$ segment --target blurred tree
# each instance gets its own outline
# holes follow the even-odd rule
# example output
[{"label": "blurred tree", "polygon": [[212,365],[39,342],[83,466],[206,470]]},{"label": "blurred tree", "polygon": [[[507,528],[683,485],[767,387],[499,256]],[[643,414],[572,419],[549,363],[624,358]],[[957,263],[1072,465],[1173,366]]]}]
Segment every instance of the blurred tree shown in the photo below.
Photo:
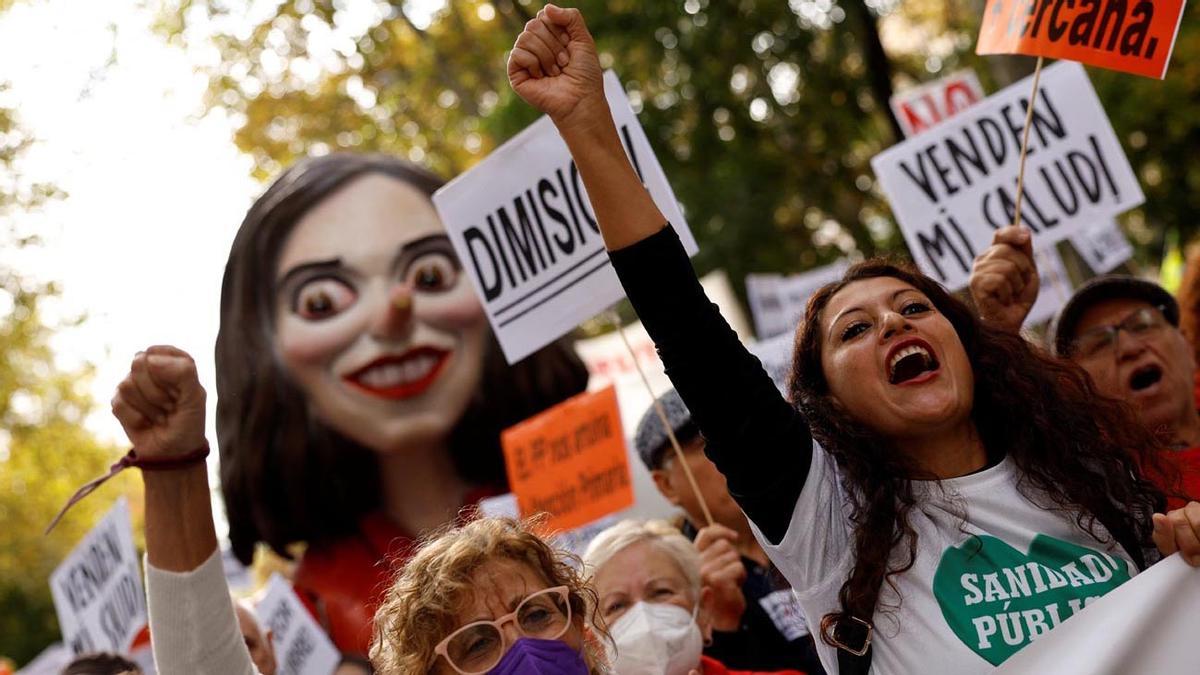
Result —
[{"label": "blurred tree", "polygon": [[[1021,57],[977,57],[973,52],[983,0],[676,0],[669,2],[579,0],[608,65],[619,73],[701,244],[699,268],[725,267],[738,285],[749,271],[796,271],[842,256],[903,248],[869,167],[870,157],[897,140],[885,99],[893,84],[922,81],[964,66],[974,67],[992,90],[1029,72],[1032,60]],[[541,4],[532,0],[284,0],[267,5],[229,0],[165,0],[162,29],[171,40],[211,42],[221,54],[211,78],[210,104],[224,106],[243,116],[236,143],[255,158],[257,176],[265,179],[300,156],[340,149],[377,150],[408,156],[449,176],[462,171],[535,118],[533,112],[510,93],[505,80],[504,58],[519,29]],[[1138,243],[1151,247],[1163,225],[1192,232],[1200,168],[1180,156],[1195,145],[1199,38],[1195,22],[1186,21],[1166,84],[1120,74],[1092,73],[1146,186],[1150,204],[1129,220]]]},{"label": "blurred tree", "polygon": [[[78,505],[48,537],[41,532],[73,492],[84,482],[101,474],[121,452],[98,441],[85,429],[84,420],[95,408],[87,392],[91,368],[70,371],[57,368],[50,344],[55,329],[65,326],[47,321],[45,315],[56,299],[56,287],[24,277],[0,259],[0,654],[24,663],[60,637],[48,583],[50,573],[111,505],[116,494],[135,494],[140,487],[133,476],[121,476]],[[0,235],[5,253],[38,244],[35,237],[15,229],[13,214],[36,209],[60,193],[50,185],[31,183],[20,174],[19,159],[32,141],[18,126],[13,109],[0,103],[0,222],[7,225]]]},{"label": "blurred tree", "polygon": [[1093,68],[1087,69],[1145,192],[1146,204],[1123,219],[1127,231],[1137,245],[1139,261],[1158,267],[1168,241],[1184,243],[1195,240],[1200,230],[1200,166],[1193,155],[1200,146],[1200,23],[1195,5],[1186,9],[1166,78],[1162,81]]},{"label": "blurred tree", "polygon": [[[698,264],[703,269],[723,265],[737,281],[750,271],[795,270],[858,251],[867,254],[894,243],[869,171],[868,158],[895,140],[879,85],[891,77],[876,78],[866,64],[879,61],[874,21],[885,0],[848,11],[832,0],[639,2],[632,0],[581,0],[606,64],[619,73],[702,246]],[[255,158],[257,175],[265,178],[304,154],[346,148],[392,152],[424,163],[449,176],[465,169],[536,117],[506,86],[504,58],[521,27],[541,5],[530,0],[463,0],[446,3],[430,17],[415,11],[430,2],[285,0],[265,16],[229,2],[178,0],[164,16],[164,33],[180,41],[210,39],[221,51],[220,65],[213,71],[210,104],[229,107],[243,116],[236,143]]]}]

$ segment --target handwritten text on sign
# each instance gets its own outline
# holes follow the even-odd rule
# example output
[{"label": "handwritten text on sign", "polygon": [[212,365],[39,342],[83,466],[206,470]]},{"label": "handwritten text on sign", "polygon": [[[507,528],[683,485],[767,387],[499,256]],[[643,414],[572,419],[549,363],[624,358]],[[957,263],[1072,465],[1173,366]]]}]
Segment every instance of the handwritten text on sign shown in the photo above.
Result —
[{"label": "handwritten text on sign", "polygon": [[1071,60],[1105,68],[1159,78],[1164,78],[1182,16],[1185,0],[989,0],[985,10],[976,51],[980,54],[1012,53]]},{"label": "handwritten text on sign", "polygon": [[[462,263],[484,303],[487,315],[510,364],[518,361],[625,297],[607,256],[595,216],[570,153],[549,118],[544,116],[435,194],[433,200]],[[665,176],[615,74],[607,72],[604,81],[607,99],[621,138],[633,166],[664,216],[678,231],[690,255],[698,250]]]},{"label": "handwritten text on sign", "polygon": [[147,614],[136,550],[134,546],[128,501],[122,498],[87,535],[50,577],[51,590],[64,641],[75,654],[97,651],[127,652],[134,638],[147,623]]},{"label": "handwritten text on sign", "polygon": [[[891,148],[873,158],[872,165],[904,235],[911,254],[921,269],[954,291],[967,285],[973,259],[990,245],[995,230],[1013,222],[1022,130],[1030,92],[1028,77],[924,133]],[[1142,191],[1082,66],[1071,62],[1060,62],[1044,69],[1032,118],[1021,221],[1033,231],[1036,247],[1044,247],[1144,202]]]},{"label": "handwritten text on sign", "polygon": [[277,573],[268,580],[265,596],[256,604],[255,611],[265,627],[272,632],[278,666],[277,675],[331,675],[340,661],[340,654],[325,632],[306,609],[288,582]]},{"label": "handwritten text on sign", "polygon": [[548,526],[556,530],[573,529],[631,505],[634,499],[628,461],[615,389],[609,387],[598,392],[581,394],[503,432],[502,441],[510,485],[517,499],[521,514],[526,517],[543,512],[550,514]]},{"label": "handwritten text on sign", "polygon": [[897,93],[890,100],[891,108],[906,137],[914,136],[983,99],[984,92],[974,71],[966,69],[917,87]]}]

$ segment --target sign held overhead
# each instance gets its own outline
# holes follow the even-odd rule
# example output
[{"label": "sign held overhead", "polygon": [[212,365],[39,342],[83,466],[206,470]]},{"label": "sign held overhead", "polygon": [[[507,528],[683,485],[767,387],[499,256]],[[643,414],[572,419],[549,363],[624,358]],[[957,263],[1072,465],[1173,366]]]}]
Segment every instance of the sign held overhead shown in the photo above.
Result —
[{"label": "sign held overhead", "polygon": [[265,627],[272,632],[278,667],[278,675],[331,675],[337,667],[340,660],[340,653],[325,632],[308,611],[289,583],[276,572],[268,580],[265,596],[255,605],[255,612]]},{"label": "sign held overhead", "polygon": [[1133,257],[1134,249],[1115,220],[1091,226],[1085,231],[1072,236],[1071,241],[1072,245],[1095,274],[1106,274]]},{"label": "sign held overhead", "polygon": [[1072,60],[1104,68],[1164,79],[1186,0],[989,0],[985,9],[976,51],[980,54],[1020,54]]},{"label": "sign held overhead", "polygon": [[[1013,223],[1022,132],[1031,85],[1027,77],[924,133],[877,154],[871,162],[917,265],[953,291],[966,286],[974,258],[989,246],[995,230]],[[1144,202],[1143,194],[1082,65],[1061,61],[1044,69],[1033,113],[1023,193],[1022,221],[1033,232],[1035,248],[1045,247]]]},{"label": "sign held overhead", "polygon": [[1024,322],[1024,327],[1030,327],[1050,320],[1071,297],[1073,290],[1071,280],[1061,256],[1055,246],[1049,246],[1034,252],[1040,283],[1039,293]]},{"label": "sign held overhead", "polygon": [[634,500],[629,463],[615,390],[612,386],[596,392],[580,394],[503,432],[501,437],[509,480],[523,518],[542,513],[549,514],[548,526],[554,530],[571,530],[632,505]]},{"label": "sign held overhead", "polygon": [[820,288],[826,284],[839,280],[849,267],[849,261],[842,260],[794,275],[752,273],[746,276],[747,297],[754,320],[756,333],[760,340],[784,333],[793,333],[806,312],[808,299]]},{"label": "sign held overhead", "polygon": [[127,500],[123,497],[84,538],[51,575],[50,586],[64,642],[76,654],[99,651],[127,653],[133,640],[146,624],[148,618],[137,553],[133,540],[131,519]]},{"label": "sign held overhead", "polygon": [[965,68],[943,78],[894,94],[889,102],[893,113],[907,138],[917,135],[985,98],[983,89],[974,71]]},{"label": "sign held overhead", "polygon": [[[596,218],[571,155],[550,119],[545,115],[475,166],[439,190],[432,198],[465,270],[484,302],[485,310],[509,363],[515,363],[625,297],[604,248]],[[655,202],[679,234],[690,256],[698,249],[664,173],[614,73],[604,75],[605,91],[614,120],[631,162]]]}]

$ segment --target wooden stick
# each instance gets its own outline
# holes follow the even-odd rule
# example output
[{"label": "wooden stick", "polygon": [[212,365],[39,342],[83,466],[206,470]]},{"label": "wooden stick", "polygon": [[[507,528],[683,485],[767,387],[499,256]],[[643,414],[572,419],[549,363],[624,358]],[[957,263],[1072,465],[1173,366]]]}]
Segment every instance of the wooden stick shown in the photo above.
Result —
[{"label": "wooden stick", "polygon": [[1028,106],[1024,128],[1019,160],[1019,168],[1013,225],[1020,225],[1023,196],[1023,183],[1029,137],[1034,109],[1037,97],[1041,71],[1043,64],[1043,57],[1038,56],[1033,79],[1033,91]]},{"label": "wooden stick", "polygon": [[657,398],[649,381],[626,334],[625,330],[616,312],[609,310],[608,319],[616,328],[634,364],[647,391],[651,395],[652,404],[659,418],[665,429],[678,461],[699,504],[706,522],[710,526],[715,523],[710,510],[694,476],[674,432],[665,410]]}]

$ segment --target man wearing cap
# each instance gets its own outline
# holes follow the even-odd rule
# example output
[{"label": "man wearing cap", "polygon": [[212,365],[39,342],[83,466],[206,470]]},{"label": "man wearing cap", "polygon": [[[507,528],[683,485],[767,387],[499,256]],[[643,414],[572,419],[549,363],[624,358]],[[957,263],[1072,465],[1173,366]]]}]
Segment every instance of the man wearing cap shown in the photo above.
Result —
[{"label": "man wearing cap", "polygon": [[[1158,284],[1127,275],[1105,275],[1090,280],[1077,289],[1052,322],[1047,335],[1048,347],[1054,355],[1074,361],[1090,374],[1099,393],[1130,403],[1144,425],[1162,436],[1172,449],[1167,459],[1180,469],[1184,492],[1194,498],[1200,496],[1200,414],[1196,410],[1195,373],[1197,366],[1192,347],[1179,330],[1179,308],[1175,298]],[[976,259],[969,286],[981,317],[987,322],[1013,332],[1019,331],[1037,296],[1039,280],[1032,252],[1030,233],[1023,227],[1009,227],[998,230],[992,246]]]},{"label": "man wearing cap", "polygon": [[[735,669],[763,670],[800,669],[810,674],[823,673],[809,631],[788,583],[775,569],[753,535],[748,520],[729,493],[724,477],[704,454],[704,440],[679,395],[672,389],[658,399],[699,489],[700,498],[692,488],[670,442],[667,431],[653,405],[644,414],[635,433],[635,447],[663,496],[686,514],[681,529],[694,542],[700,554],[702,583],[714,594],[714,640],[703,652]],[[708,508],[714,522],[708,526],[700,496]]]}]

